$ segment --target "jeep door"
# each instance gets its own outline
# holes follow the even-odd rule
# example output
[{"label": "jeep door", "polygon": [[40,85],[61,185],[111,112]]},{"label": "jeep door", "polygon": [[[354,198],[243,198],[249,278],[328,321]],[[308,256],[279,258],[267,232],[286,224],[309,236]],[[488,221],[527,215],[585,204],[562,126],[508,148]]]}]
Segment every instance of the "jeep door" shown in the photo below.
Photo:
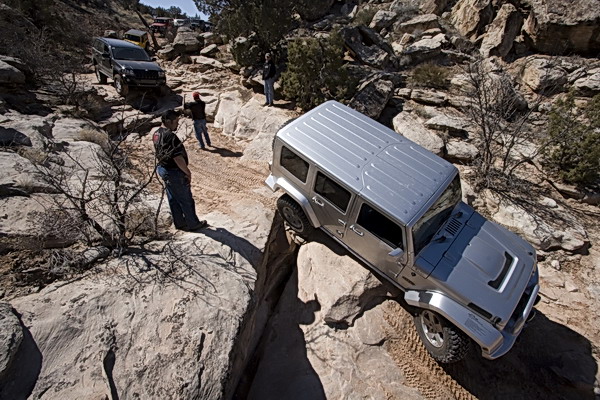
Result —
[{"label": "jeep door", "polygon": [[405,244],[405,228],[396,223],[370,204],[359,198],[356,202],[351,212],[347,230],[344,240],[345,244],[356,252],[361,257],[394,281],[399,282],[401,272],[406,261]]},{"label": "jeep door", "polygon": [[112,59],[112,55],[110,54],[110,50],[108,45],[104,43],[102,43],[102,53],[100,54],[100,58],[101,62],[100,63],[103,73],[110,78],[114,77],[113,76]]},{"label": "jeep door", "polygon": [[346,230],[347,222],[347,214],[350,209],[353,197],[350,191],[334,180],[317,169],[314,179],[310,195],[310,200],[313,209],[323,229],[327,231],[333,236],[339,239],[343,239]]}]

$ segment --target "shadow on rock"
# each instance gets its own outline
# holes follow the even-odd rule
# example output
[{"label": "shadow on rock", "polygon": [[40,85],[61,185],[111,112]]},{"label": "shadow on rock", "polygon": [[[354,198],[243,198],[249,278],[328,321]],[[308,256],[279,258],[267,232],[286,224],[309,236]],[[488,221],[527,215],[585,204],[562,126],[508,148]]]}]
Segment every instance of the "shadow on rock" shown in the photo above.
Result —
[{"label": "shadow on rock", "polygon": [[240,157],[244,154],[241,152],[235,152],[228,149],[216,147],[211,148],[213,149],[208,149],[206,150],[213,153],[217,153],[222,157]]},{"label": "shadow on rock", "polygon": [[10,371],[5,378],[3,382],[0,382],[0,399],[9,399],[16,400],[29,398],[36,384],[42,368],[43,358],[42,354],[29,330],[20,322],[23,327],[23,338],[17,356],[12,365]]},{"label": "shadow on rock", "polygon": [[586,338],[565,326],[550,320],[540,312],[521,334],[518,341],[508,354],[496,360],[491,361],[482,358],[475,348],[464,361],[454,364],[440,366],[464,388],[479,399],[533,399],[537,398],[552,399],[595,399],[594,385],[597,366],[592,354],[591,344]]},{"label": "shadow on rock", "polygon": [[[198,232],[218,242],[219,242],[228,247],[234,252],[240,255],[253,266],[256,268],[262,259],[262,251],[249,241],[239,236],[235,235],[224,228],[216,227],[209,227]],[[199,244],[196,240],[195,244]]]},{"label": "shadow on rock", "polygon": [[302,399],[319,400],[326,398],[321,380],[313,368],[307,354],[307,345],[304,333],[299,325],[311,325],[315,320],[315,313],[320,310],[320,305],[317,299],[304,302],[298,298],[298,270],[294,268],[293,273],[285,288],[283,295],[275,314],[270,321],[255,356],[253,371],[247,371],[252,382],[248,393],[237,393],[236,399],[240,398],[267,400],[298,400]]}]

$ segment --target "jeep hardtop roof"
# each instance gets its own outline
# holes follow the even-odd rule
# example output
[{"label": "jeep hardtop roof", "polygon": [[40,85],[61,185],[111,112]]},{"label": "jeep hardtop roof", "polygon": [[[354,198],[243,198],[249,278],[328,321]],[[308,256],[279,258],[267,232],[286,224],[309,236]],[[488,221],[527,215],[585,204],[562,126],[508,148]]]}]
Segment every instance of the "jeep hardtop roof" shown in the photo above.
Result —
[{"label": "jeep hardtop roof", "polygon": [[406,225],[413,225],[426,210],[422,208],[434,200],[432,196],[446,187],[458,171],[452,164],[374,120],[336,101],[328,101],[293,121],[278,132],[277,136],[290,147],[357,193]]},{"label": "jeep hardtop roof", "polygon": [[124,33],[127,34],[138,36],[141,36],[145,34],[147,34],[147,32],[140,30],[135,29],[131,29]]}]

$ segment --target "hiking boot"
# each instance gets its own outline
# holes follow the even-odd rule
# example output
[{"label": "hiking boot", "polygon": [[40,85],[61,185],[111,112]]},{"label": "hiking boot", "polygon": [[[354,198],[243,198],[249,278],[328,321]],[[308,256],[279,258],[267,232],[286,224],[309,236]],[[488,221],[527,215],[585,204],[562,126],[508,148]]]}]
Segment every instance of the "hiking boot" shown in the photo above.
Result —
[{"label": "hiking boot", "polygon": [[200,220],[199,223],[192,227],[185,229],[187,231],[191,232],[199,230],[207,226],[208,225],[206,220]]}]

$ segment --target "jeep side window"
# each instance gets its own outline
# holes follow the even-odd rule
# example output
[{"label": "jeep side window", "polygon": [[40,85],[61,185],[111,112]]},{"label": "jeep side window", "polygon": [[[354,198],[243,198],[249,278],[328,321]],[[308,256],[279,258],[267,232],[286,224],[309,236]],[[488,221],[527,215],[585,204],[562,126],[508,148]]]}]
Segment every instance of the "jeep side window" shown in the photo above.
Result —
[{"label": "jeep side window", "polygon": [[351,197],[351,193],[338,184],[318,171],[315,186],[315,192],[332,203],[345,213],[347,209]]},{"label": "jeep side window", "polygon": [[402,228],[366,203],[364,203],[361,207],[357,222],[361,226],[370,232],[378,238],[388,244],[392,249],[399,248],[403,249],[403,232]]},{"label": "jeep side window", "polygon": [[294,176],[304,183],[306,183],[309,167],[308,163],[286,147],[282,146],[281,152],[280,165],[288,171]]}]

